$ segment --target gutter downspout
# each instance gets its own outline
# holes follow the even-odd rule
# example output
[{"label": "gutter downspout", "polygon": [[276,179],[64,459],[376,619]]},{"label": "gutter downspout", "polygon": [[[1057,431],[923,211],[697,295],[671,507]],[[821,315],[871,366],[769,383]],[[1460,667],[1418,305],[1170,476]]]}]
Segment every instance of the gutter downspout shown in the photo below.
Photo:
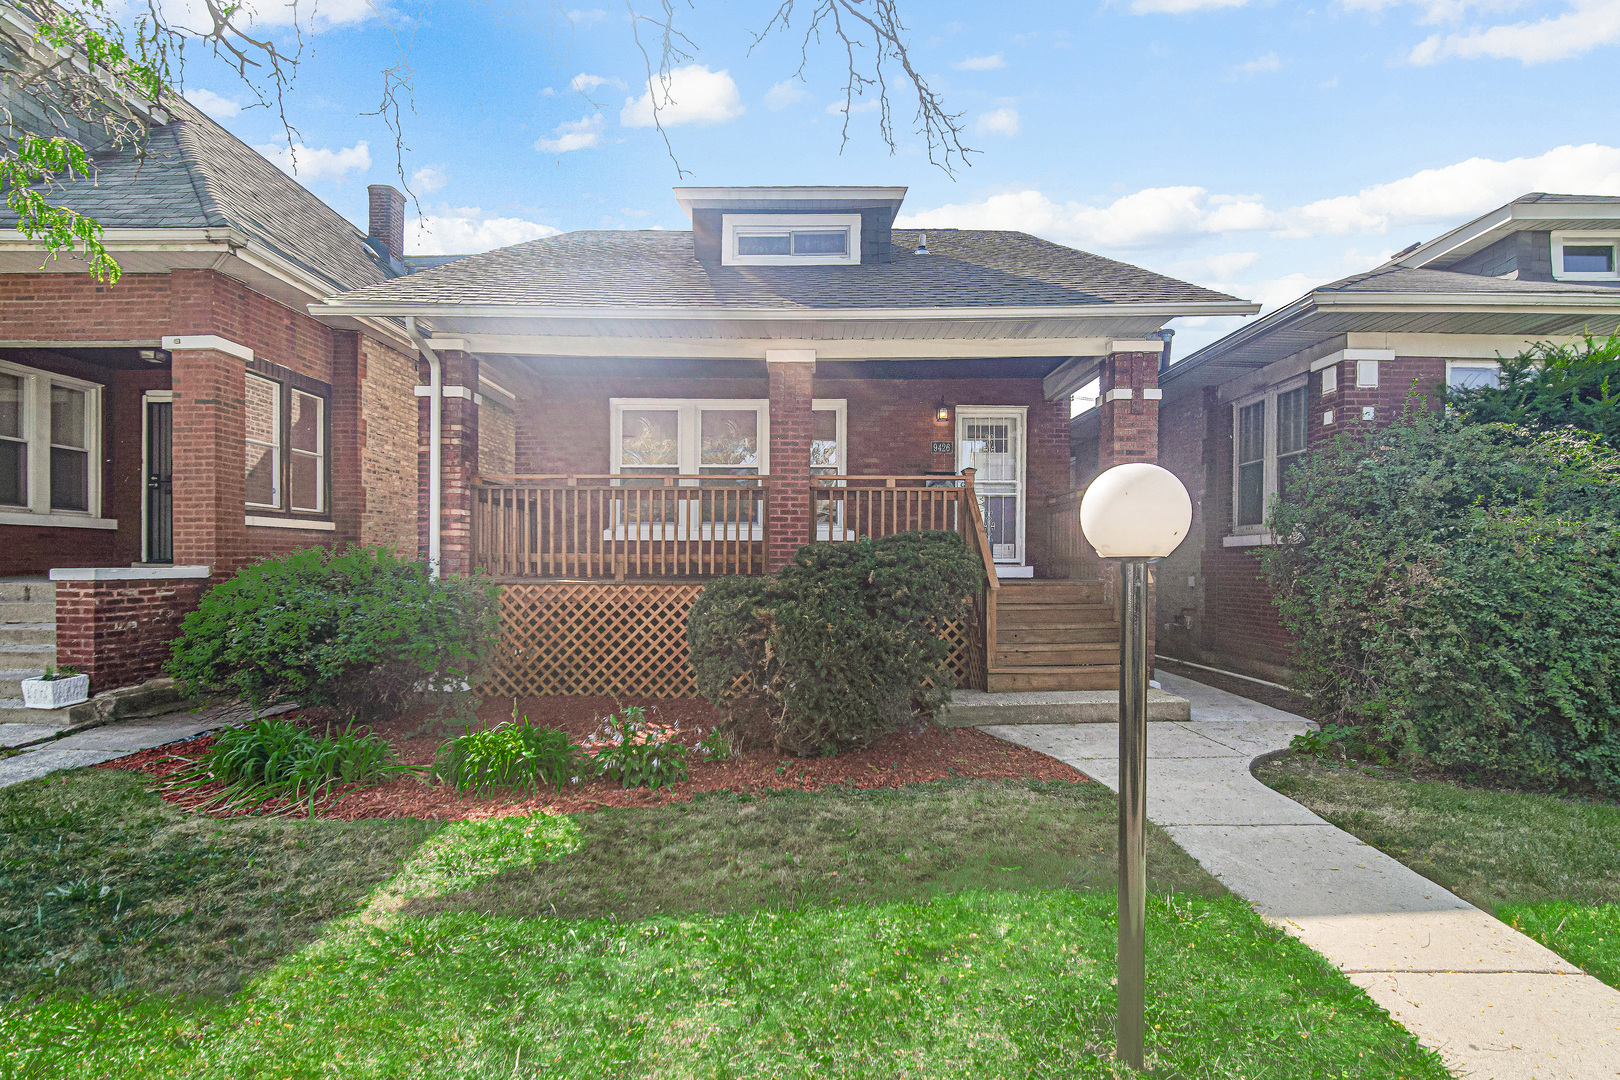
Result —
[{"label": "gutter downspout", "polygon": [[431,578],[440,578],[441,551],[442,425],[442,369],[440,359],[417,329],[414,316],[406,316],[405,321],[407,333],[429,364],[429,383],[430,431],[428,493],[428,557]]}]

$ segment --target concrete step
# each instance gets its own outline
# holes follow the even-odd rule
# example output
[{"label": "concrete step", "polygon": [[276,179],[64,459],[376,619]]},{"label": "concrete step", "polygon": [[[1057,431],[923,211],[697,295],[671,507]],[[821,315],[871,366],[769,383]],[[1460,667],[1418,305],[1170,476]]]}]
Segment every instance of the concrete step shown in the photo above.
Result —
[{"label": "concrete step", "polygon": [[1111,605],[1067,605],[1009,604],[997,601],[997,629],[1041,629],[1108,626],[1114,624],[1115,616]]},{"label": "concrete step", "polygon": [[54,606],[55,592],[55,583],[44,579],[0,579],[0,602],[51,602]]},{"label": "concrete step", "polygon": [[0,645],[40,645],[49,646],[54,650],[55,640],[55,622],[26,622],[6,623],[0,622]]},{"label": "concrete step", "polygon": [[56,650],[53,633],[47,642],[19,643],[0,643],[0,668],[31,668],[36,666],[43,667],[55,663]]},{"label": "concrete step", "polygon": [[1000,625],[998,620],[997,645],[1001,647],[1029,644],[1108,643],[1117,648],[1119,633],[1117,625],[1045,628],[1010,628]]},{"label": "concrete step", "polygon": [[55,608],[54,599],[45,601],[0,601],[0,624],[25,623],[48,623],[54,625],[55,617]]},{"label": "concrete step", "polygon": [[0,669],[0,700],[15,699],[20,702],[22,698],[21,680],[36,677],[44,674],[44,667],[32,668],[19,668],[13,667],[9,666]]},{"label": "concrete step", "polygon": [[1100,665],[1072,666],[1025,667],[1011,669],[991,668],[988,673],[989,692],[1079,690],[1117,690],[1119,677],[1118,665]]},{"label": "concrete step", "polygon": [[1038,666],[1087,666],[1099,664],[1117,666],[1119,653],[1117,644],[1110,642],[1084,643],[1029,643],[1007,646],[1000,644],[999,637],[994,666],[1001,669]]},{"label": "concrete step", "polygon": [[1014,583],[1003,583],[999,591],[999,603],[1080,604],[1099,604],[1105,599],[1102,582],[1052,581],[1036,581]]},{"label": "concrete step", "polygon": [[[1118,722],[1117,677],[1116,685],[1107,689],[1066,691],[987,692],[968,690],[954,691],[952,703],[935,717],[943,726],[973,726],[1023,724],[1085,724]],[[1189,700],[1151,687],[1148,696],[1148,720],[1153,721],[1190,721]]]}]

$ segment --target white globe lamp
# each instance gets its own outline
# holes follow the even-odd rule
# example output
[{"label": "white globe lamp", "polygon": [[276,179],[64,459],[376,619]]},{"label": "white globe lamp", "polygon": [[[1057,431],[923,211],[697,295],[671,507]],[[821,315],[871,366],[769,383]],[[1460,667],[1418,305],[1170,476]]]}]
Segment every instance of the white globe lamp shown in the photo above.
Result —
[{"label": "white globe lamp", "polygon": [[1136,1070],[1143,1068],[1145,1045],[1145,804],[1148,673],[1147,657],[1148,563],[1169,556],[1188,535],[1192,517],[1191,499],[1177,476],[1158,465],[1138,462],[1115,466],[1100,474],[1087,488],[1080,506],[1080,528],[1099,556],[1120,560],[1122,589],[1119,700],[1119,888],[1116,1057]]}]

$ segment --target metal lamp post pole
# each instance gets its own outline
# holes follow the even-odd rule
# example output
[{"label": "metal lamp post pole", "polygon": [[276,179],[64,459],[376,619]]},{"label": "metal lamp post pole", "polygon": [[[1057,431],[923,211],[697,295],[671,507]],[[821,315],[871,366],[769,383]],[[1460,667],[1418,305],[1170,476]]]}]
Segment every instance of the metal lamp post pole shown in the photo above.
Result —
[{"label": "metal lamp post pole", "polygon": [[1145,928],[1145,798],[1147,698],[1149,674],[1147,667],[1147,584],[1149,559],[1128,558],[1121,561],[1122,611],[1120,654],[1119,731],[1119,828],[1118,879],[1119,883],[1116,1057],[1138,1071],[1144,1063]]}]

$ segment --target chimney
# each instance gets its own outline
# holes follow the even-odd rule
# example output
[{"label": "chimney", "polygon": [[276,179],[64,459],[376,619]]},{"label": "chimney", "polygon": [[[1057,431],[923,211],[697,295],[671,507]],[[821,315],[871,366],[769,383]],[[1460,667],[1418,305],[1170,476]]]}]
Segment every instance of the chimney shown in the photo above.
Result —
[{"label": "chimney", "polygon": [[389,253],[393,259],[403,261],[405,196],[391,185],[381,184],[368,186],[369,202],[369,236]]}]

